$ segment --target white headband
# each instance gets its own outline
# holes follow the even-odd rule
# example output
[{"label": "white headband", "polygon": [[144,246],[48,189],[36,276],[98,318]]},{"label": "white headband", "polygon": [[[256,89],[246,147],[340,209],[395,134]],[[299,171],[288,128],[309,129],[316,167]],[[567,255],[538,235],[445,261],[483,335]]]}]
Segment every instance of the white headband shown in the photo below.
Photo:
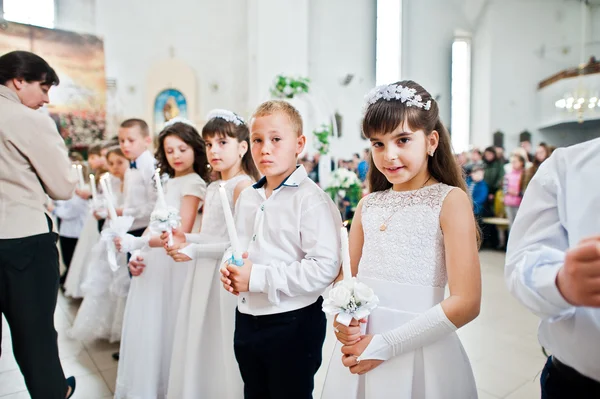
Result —
[{"label": "white headband", "polygon": [[194,124],[190,121],[187,119],[186,119],[178,116],[171,119],[164,124],[164,128],[170,127],[176,123],[182,123],[190,126],[196,128]]},{"label": "white headband", "polygon": [[207,120],[215,118],[219,118],[229,122],[233,123],[237,126],[241,126],[239,125],[245,124],[244,120],[239,116],[233,112],[228,110],[222,109],[215,109],[210,111],[207,116]]},{"label": "white headband", "polygon": [[414,106],[425,110],[429,110],[431,106],[431,99],[426,102],[422,102],[422,98],[420,95],[416,95],[416,89],[402,86],[394,83],[395,84],[384,85],[378,86],[373,89],[365,96],[366,108],[375,103],[382,98],[386,101],[399,100],[407,106],[409,107]]}]

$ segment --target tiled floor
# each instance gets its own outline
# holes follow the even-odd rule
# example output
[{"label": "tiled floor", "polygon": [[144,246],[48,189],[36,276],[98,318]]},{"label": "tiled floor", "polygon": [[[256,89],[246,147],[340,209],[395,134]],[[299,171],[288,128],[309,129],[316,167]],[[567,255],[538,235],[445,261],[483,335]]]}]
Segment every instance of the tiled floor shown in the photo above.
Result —
[{"label": "tiled floor", "polygon": [[[483,282],[483,297],[481,313],[477,320],[460,330],[459,334],[471,360],[478,387],[480,399],[524,399],[539,398],[539,374],[545,362],[536,338],[538,320],[514,300],[507,291],[503,279],[504,254],[496,252],[481,252]],[[68,338],[66,333],[76,313],[79,302],[67,300],[61,294],[55,314],[55,321],[59,336],[59,349],[65,374],[77,376],[77,391],[73,398],[80,399],[111,398],[116,378],[117,364],[110,356],[119,346],[102,342],[86,345]],[[0,399],[28,399],[23,379],[13,358],[9,331],[3,318],[2,356],[0,360]],[[315,398],[319,397],[324,376],[324,366],[316,378]],[[327,359],[332,350],[333,335],[329,331],[324,350]]]}]

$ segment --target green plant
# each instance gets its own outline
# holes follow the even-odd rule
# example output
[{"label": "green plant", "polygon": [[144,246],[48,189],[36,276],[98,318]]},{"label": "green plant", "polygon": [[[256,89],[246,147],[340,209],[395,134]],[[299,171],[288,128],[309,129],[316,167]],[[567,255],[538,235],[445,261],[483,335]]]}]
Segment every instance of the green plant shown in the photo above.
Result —
[{"label": "green plant", "polygon": [[313,132],[314,135],[317,140],[315,141],[314,145],[321,155],[327,155],[329,151],[329,138],[332,134],[332,125],[322,124],[321,127]]},{"label": "green plant", "polygon": [[287,76],[281,75],[277,75],[274,80],[273,84],[270,90],[272,96],[276,98],[286,98],[291,99],[297,94],[304,93],[308,93],[310,80],[308,78],[302,77],[292,78]]}]

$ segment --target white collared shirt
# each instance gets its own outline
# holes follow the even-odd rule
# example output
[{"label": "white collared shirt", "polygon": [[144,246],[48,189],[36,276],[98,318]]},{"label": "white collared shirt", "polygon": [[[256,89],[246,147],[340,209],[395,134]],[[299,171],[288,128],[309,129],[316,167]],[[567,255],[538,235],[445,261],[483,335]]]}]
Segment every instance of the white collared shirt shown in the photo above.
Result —
[{"label": "white collared shirt", "polygon": [[136,169],[128,169],[124,178],[124,215],[133,216],[135,220],[130,230],[136,230],[144,228],[148,226],[151,214],[154,208],[156,202],[157,196],[153,178],[155,170],[155,159],[149,151],[144,151],[136,160]]},{"label": "white collared shirt", "polygon": [[600,189],[598,185],[598,174],[600,170],[600,138],[570,147],[558,149],[540,167],[527,189],[510,234],[506,259],[505,276],[509,289],[517,299],[542,319],[538,332],[540,343],[562,362],[591,378],[600,381],[600,308],[574,307],[564,300],[556,285],[557,274],[564,262],[565,252],[586,237],[600,234]]},{"label": "white collared shirt", "polygon": [[249,284],[250,292],[241,293],[238,299],[238,310],[242,313],[258,316],[285,312],[300,309],[313,304],[338,275],[340,266],[339,262],[341,217],[331,198],[312,181],[308,177],[304,167],[300,166],[267,198],[265,192],[265,178],[261,179],[258,183],[244,190],[237,201],[235,217],[240,243],[246,249],[253,264]]}]

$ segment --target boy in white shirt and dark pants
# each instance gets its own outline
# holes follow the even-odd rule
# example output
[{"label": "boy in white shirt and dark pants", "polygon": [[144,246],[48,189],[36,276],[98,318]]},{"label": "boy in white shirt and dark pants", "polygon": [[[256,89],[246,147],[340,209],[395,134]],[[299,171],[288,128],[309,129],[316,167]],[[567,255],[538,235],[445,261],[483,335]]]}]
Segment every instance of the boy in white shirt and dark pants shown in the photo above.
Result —
[{"label": "boy in white shirt and dark pants", "polygon": [[509,290],[524,305],[541,318],[538,335],[541,344],[551,353],[541,376],[542,399],[569,398],[600,398],[600,190],[597,184],[600,167],[600,138],[570,147],[558,149],[541,166],[528,187],[510,234],[507,251],[505,275]]},{"label": "boy in white shirt and dark pants", "polygon": [[253,158],[264,178],[242,192],[236,206],[236,224],[241,244],[248,248],[243,267],[225,264],[222,269],[222,280],[225,289],[239,296],[234,339],[234,349],[244,383],[245,398],[312,398],[314,375],[320,367],[327,320],[322,310],[322,293],[339,274],[339,262],[341,217],[331,198],[309,179],[303,166],[297,166],[297,158],[304,148],[305,138],[302,134],[302,120],[297,110],[284,101],[270,101],[259,106],[252,119],[250,128]]}]

